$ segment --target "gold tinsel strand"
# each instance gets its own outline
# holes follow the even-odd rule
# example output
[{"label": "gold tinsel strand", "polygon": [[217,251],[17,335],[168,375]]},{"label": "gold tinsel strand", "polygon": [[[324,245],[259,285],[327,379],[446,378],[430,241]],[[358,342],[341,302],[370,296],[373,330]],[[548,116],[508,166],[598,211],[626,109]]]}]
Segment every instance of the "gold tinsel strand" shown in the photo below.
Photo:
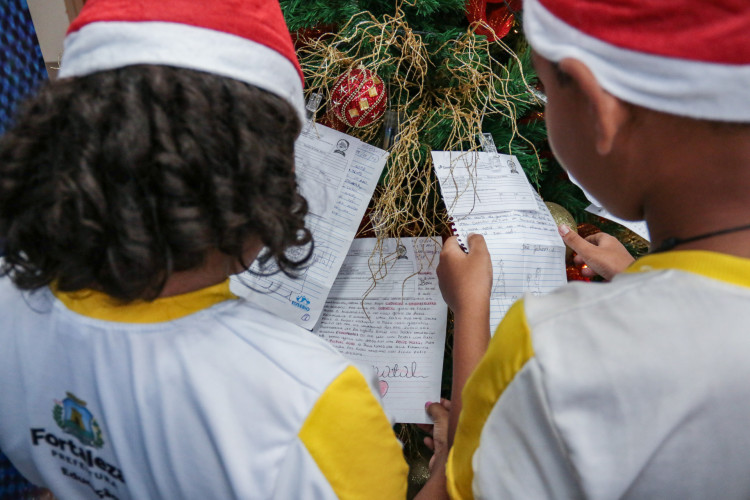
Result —
[{"label": "gold tinsel strand", "polygon": [[[309,41],[298,53],[305,77],[308,95],[319,91],[327,102],[332,88],[341,74],[352,68],[364,67],[377,74],[384,66],[397,67],[392,80],[388,83],[389,99],[399,119],[399,138],[391,149],[383,185],[377,189],[371,207],[372,228],[377,238],[419,236],[439,237],[449,225],[447,213],[438,206],[439,191],[430,155],[422,153],[420,137],[432,121],[441,117],[453,124],[444,150],[462,150],[467,143],[474,143],[473,151],[479,147],[475,140],[482,133],[482,121],[486,115],[498,114],[508,118],[513,127],[513,137],[520,137],[536,152],[534,145],[519,134],[516,124],[517,114],[515,102],[523,100],[535,104],[539,103],[531,93],[511,94],[509,87],[511,80],[509,71],[490,55],[490,44],[501,47],[521,68],[519,57],[502,41],[490,42],[474,35],[474,28],[430,53],[420,35],[412,30],[406,22],[401,2],[397,2],[394,14],[380,21],[367,11],[354,16],[335,34],[328,34]],[[460,64],[444,64],[456,85],[427,91],[425,87],[430,58],[447,47]],[[349,129],[348,133],[371,144],[382,134],[382,122],[377,122],[361,128]],[[372,267],[374,286],[388,258],[379,252]],[[501,74],[496,74],[492,68],[500,68]],[[512,144],[508,143],[508,149],[512,155]],[[524,77],[525,86],[531,90]]]}]

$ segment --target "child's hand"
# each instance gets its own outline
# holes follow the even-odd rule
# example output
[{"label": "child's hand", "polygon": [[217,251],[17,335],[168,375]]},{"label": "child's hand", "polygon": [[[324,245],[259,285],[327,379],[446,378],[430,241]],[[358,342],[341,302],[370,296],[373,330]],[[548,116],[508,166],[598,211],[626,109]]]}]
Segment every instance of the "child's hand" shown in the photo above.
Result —
[{"label": "child's hand", "polygon": [[433,455],[430,459],[429,464],[430,475],[428,481],[416,496],[414,500],[448,500],[446,481],[446,464],[449,452],[449,442],[448,438],[451,402],[445,399],[441,399],[440,403],[426,403],[426,410],[435,424],[429,425],[418,424],[418,426],[429,433],[432,437],[425,437],[425,444],[433,451]]},{"label": "child's hand", "polygon": [[625,270],[635,260],[625,248],[614,236],[601,232],[583,238],[566,226],[562,225],[557,228],[564,241],[576,254],[574,261],[576,265],[587,264],[581,271],[581,275],[589,278],[599,275],[610,281],[615,275]]},{"label": "child's hand", "polygon": [[490,257],[484,238],[478,234],[470,234],[467,241],[469,248],[469,254],[465,253],[460,246],[455,236],[447,239],[443,246],[437,271],[441,293],[445,301],[454,313],[459,314],[467,308],[479,304],[489,303],[492,281],[492,269]]},{"label": "child's hand", "polygon": [[418,427],[430,435],[423,439],[426,446],[433,451],[433,455],[430,460],[429,465],[430,470],[432,471],[436,462],[447,459],[449,449],[448,442],[449,414],[451,406],[451,401],[443,398],[439,403],[427,403],[426,410],[433,421],[433,424],[417,424]]}]

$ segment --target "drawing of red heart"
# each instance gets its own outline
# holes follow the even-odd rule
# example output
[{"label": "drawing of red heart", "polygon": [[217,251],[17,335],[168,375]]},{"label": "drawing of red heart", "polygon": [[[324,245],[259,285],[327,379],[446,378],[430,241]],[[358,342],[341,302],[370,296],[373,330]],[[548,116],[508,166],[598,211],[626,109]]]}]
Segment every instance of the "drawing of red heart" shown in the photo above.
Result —
[{"label": "drawing of red heart", "polygon": [[389,386],[389,385],[385,380],[381,380],[379,381],[379,385],[381,396],[382,397],[383,397],[387,394]]}]

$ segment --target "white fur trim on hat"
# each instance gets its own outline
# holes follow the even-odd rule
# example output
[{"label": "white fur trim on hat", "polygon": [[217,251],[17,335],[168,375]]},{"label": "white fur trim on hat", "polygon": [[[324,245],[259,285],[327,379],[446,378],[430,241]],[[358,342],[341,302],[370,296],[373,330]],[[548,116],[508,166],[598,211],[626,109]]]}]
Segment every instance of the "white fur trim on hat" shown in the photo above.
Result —
[{"label": "white fur trim on hat", "polygon": [[140,64],[150,64],[171,66],[207,72],[231,78],[251,84],[282,97],[295,108],[302,123],[306,120],[302,83],[295,65],[280,53],[257,42],[234,35],[204,28],[175,23],[150,21],[146,22],[97,22],[89,24],[66,37],[59,78],[82,76],[105,70]]},{"label": "white fur trim on hat", "polygon": [[654,55],[616,47],[586,34],[565,23],[551,13],[537,0],[525,0],[523,21],[525,33],[533,49],[546,59],[556,62],[566,58],[576,59],[587,65],[604,89],[622,100],[651,109],[680,116],[719,121],[750,123],[750,65],[737,65],[702,62]]}]

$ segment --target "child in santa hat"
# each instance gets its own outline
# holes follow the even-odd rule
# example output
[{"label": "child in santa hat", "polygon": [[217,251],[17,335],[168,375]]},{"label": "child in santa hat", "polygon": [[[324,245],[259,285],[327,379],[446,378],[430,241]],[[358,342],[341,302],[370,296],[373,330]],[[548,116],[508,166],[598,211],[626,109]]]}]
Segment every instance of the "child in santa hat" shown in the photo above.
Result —
[{"label": "child in santa hat", "polygon": [[[298,193],[294,173],[294,142],[304,115],[301,72],[278,3],[259,0],[202,2],[195,0],[90,0],[68,32],[60,79],[40,91],[0,142],[0,236],[7,238],[0,282],[0,416],[0,448],[27,478],[63,499],[236,498],[404,498],[408,469],[372,382],[319,338],[230,294],[228,275],[248,268],[262,249],[261,262],[272,261],[283,272],[293,274],[307,259],[289,259],[286,249],[312,244],[304,222],[308,204]],[[444,418],[441,405],[433,403],[427,411]]]},{"label": "child in santa hat", "polygon": [[[735,0],[650,2],[626,0],[525,0],[524,26],[548,100],[545,113],[551,146],[562,165],[613,214],[629,220],[646,219],[653,242],[652,251],[606,283],[572,283],[545,297],[527,296],[513,306],[491,339],[487,328],[491,267],[482,236],[471,236],[467,255],[451,240],[443,247],[439,271],[444,298],[455,312],[454,408],[462,408],[459,418],[451,414],[452,427],[458,426],[447,469],[449,490],[453,498],[750,498],[750,432],[746,423],[750,410],[750,138],[750,3]],[[566,239],[572,239],[566,227],[560,230]]]}]

